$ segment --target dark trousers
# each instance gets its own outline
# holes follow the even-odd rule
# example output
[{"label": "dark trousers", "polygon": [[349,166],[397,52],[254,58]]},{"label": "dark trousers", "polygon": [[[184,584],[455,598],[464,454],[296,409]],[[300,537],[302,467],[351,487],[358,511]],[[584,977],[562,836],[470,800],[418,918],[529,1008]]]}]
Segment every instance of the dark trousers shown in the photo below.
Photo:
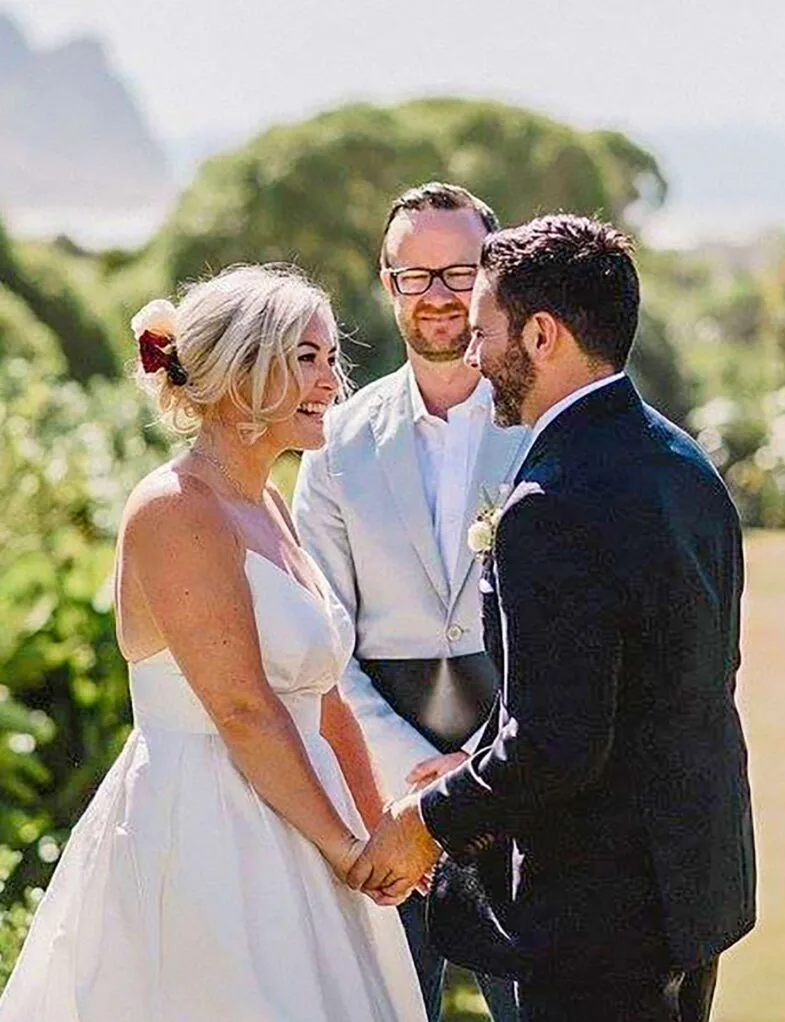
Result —
[{"label": "dark trousers", "polygon": [[548,989],[527,987],[517,991],[520,1004],[518,1022],[708,1022],[717,976],[718,958],[690,972],[672,972],[625,984],[615,981],[573,987],[558,985]]},{"label": "dark trousers", "polygon": [[[441,1012],[442,991],[446,960],[428,941],[425,923],[425,899],[415,893],[398,908],[406,933],[410,949],[419,980],[429,1022],[438,1022]],[[475,979],[484,997],[494,1022],[518,1022],[519,1018],[513,982],[481,974],[475,974]]]}]

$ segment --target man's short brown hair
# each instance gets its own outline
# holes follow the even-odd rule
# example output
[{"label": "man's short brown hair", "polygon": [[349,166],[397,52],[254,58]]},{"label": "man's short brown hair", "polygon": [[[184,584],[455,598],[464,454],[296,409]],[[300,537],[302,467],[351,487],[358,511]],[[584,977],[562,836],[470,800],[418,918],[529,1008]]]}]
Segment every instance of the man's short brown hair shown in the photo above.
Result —
[{"label": "man's short brown hair", "polygon": [[634,246],[630,238],[611,224],[583,216],[560,213],[537,218],[522,225],[489,235],[483,243],[480,264],[492,277],[498,304],[507,316],[511,335],[519,333],[531,315],[538,311],[546,311],[565,324],[582,350],[592,359],[611,365],[618,371],[626,364],[637,328],[640,298],[638,276],[632,257]]},{"label": "man's short brown hair", "polygon": [[500,222],[494,211],[483,201],[461,186],[436,181],[432,181],[408,189],[391,203],[382,237],[380,261],[382,267],[387,266],[386,239],[390,226],[397,215],[403,211],[421,211],[427,209],[454,210],[467,208],[475,210],[488,232],[498,231]]}]

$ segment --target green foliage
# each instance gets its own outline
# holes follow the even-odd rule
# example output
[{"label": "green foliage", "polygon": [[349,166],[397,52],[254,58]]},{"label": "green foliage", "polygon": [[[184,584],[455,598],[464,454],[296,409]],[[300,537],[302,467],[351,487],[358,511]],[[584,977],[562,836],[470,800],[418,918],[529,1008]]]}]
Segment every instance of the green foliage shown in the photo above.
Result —
[{"label": "green foliage", "polygon": [[744,523],[771,528],[785,528],[785,387],[754,402],[732,400],[721,396],[692,411],[690,422],[700,441],[724,475]]},{"label": "green foliage", "polygon": [[92,313],[88,304],[69,280],[63,270],[62,260],[53,259],[51,253],[44,249],[36,256],[22,258],[8,237],[0,222],[0,286],[16,294],[28,307],[31,313],[57,337],[67,364],[69,375],[76,380],[84,381],[95,375],[113,377],[118,376],[118,366],[104,327]]},{"label": "green foliage", "polygon": [[[25,896],[23,901],[14,902],[6,907],[0,907],[0,991],[5,986],[29,928],[35,908],[43,891],[38,888],[29,891]],[[18,864],[21,855],[0,844],[0,892],[4,891],[9,878]]]},{"label": "green foliage", "polygon": [[692,386],[684,374],[680,355],[671,337],[667,322],[646,308],[642,308],[639,326],[630,361],[630,372],[645,399],[676,423],[683,424],[693,403]]},{"label": "green foliage", "polygon": [[62,372],[66,367],[57,335],[36,318],[24,301],[6,287],[0,284],[0,359],[18,357],[31,361],[44,370],[51,372]]},{"label": "green foliage", "polygon": [[646,253],[643,272],[650,306],[665,323],[692,385],[689,402],[693,409],[685,421],[723,473],[746,525],[785,526],[785,280],[785,236],[772,236],[751,249],[715,249],[683,254]]},{"label": "green foliage", "polygon": [[[29,929],[36,908],[43,894],[42,888],[32,888],[27,890],[20,900],[0,906],[0,991],[5,986]],[[0,844],[0,894],[6,890],[9,879],[18,865],[21,858],[20,853]]]}]

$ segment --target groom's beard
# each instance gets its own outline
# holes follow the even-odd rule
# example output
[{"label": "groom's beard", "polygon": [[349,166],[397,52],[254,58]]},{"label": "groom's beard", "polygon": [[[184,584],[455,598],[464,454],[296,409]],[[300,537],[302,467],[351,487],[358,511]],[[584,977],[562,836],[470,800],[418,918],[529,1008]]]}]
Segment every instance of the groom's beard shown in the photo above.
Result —
[{"label": "groom's beard", "polygon": [[533,389],[537,380],[537,370],[525,347],[511,338],[504,359],[492,366],[483,366],[482,370],[492,384],[493,392],[493,419],[495,424],[503,428],[521,425],[521,407],[523,402]]},{"label": "groom's beard", "polygon": [[[402,337],[408,346],[427,361],[436,362],[445,362],[462,360],[471,340],[471,336],[466,309],[462,304],[456,302],[449,306],[433,310],[427,303],[419,303],[408,317],[403,311],[396,315],[397,324]],[[447,316],[452,313],[462,315],[462,326],[459,332],[443,337],[426,337],[418,323],[418,317],[430,313]],[[431,332],[437,333],[435,326]]]}]

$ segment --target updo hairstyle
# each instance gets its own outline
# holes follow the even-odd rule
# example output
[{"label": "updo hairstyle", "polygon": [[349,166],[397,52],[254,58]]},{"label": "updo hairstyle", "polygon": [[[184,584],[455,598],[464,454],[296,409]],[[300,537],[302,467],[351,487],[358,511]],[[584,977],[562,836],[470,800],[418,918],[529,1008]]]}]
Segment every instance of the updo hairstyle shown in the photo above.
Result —
[{"label": "updo hairstyle", "polygon": [[[286,264],[232,266],[214,277],[186,287],[177,306],[161,298],[147,304],[131,321],[141,351],[136,373],[138,381],[153,397],[163,421],[178,435],[196,434],[208,410],[227,394],[248,419],[238,425],[242,436],[250,444],[263,435],[270,423],[289,417],[294,409],[285,396],[291,378],[302,384],[296,352],[301,335],[314,314],[320,311],[338,344],[338,332],[328,295],[297,268]],[[164,353],[145,363],[154,367],[152,372],[143,365],[143,345],[151,340]],[[271,399],[269,383],[274,370],[281,383]],[[344,391],[347,380],[339,364],[337,370]]]}]

